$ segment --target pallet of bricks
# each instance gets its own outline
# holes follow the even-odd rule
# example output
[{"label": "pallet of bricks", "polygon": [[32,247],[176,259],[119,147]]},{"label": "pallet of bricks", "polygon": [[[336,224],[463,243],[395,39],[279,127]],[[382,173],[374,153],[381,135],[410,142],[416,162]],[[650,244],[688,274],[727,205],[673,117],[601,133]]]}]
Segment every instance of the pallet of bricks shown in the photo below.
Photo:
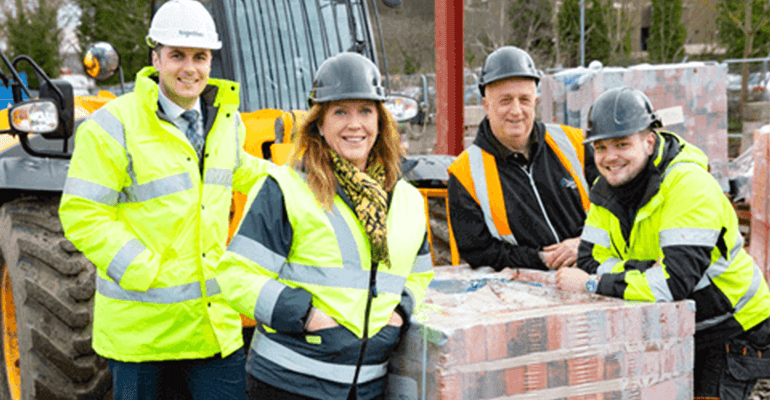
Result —
[{"label": "pallet of bricks", "polygon": [[752,182],[751,205],[751,238],[749,251],[765,277],[766,281],[770,282],[770,260],[768,248],[770,244],[770,187],[768,187],[768,179],[770,175],[769,165],[770,155],[770,129],[763,129],[754,132],[754,162]]},{"label": "pallet of bricks", "polygon": [[553,273],[526,270],[474,271],[465,266],[437,268],[423,307],[415,313],[412,326],[391,360],[389,375],[389,399],[636,399],[693,399],[692,385],[694,318],[694,301],[666,303],[634,303],[591,294],[559,291],[555,288]]}]

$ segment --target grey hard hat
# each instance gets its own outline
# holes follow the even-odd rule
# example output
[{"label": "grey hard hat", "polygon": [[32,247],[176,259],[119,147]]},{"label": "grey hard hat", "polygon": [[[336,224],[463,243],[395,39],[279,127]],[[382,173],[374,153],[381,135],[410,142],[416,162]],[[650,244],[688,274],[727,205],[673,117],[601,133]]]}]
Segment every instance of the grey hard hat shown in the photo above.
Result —
[{"label": "grey hard hat", "polygon": [[656,115],[649,99],[644,93],[636,89],[628,87],[618,87],[606,91],[596,99],[589,110],[585,144],[599,140],[625,137],[649,128],[658,128],[662,126],[660,118]]},{"label": "grey hard hat", "polygon": [[385,89],[382,85],[380,72],[375,64],[367,58],[357,53],[343,52],[329,58],[324,61],[317,70],[313,81],[313,87],[308,98],[308,105],[311,106],[315,103],[320,103],[348,99],[356,99],[382,101],[386,100]]},{"label": "grey hard hat", "polygon": [[515,46],[505,46],[496,50],[487,56],[481,74],[479,89],[482,96],[485,96],[485,86],[499,80],[516,77],[533,79],[537,85],[540,79],[540,75],[536,69],[534,62],[527,52]]}]

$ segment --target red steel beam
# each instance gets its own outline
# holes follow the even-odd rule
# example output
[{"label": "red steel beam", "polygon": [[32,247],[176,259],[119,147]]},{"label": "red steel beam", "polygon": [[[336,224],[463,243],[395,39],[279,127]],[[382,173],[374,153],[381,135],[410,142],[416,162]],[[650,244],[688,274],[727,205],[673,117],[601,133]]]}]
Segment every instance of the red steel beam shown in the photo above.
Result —
[{"label": "red steel beam", "polygon": [[436,78],[436,104],[437,154],[458,155],[464,150],[463,139],[463,122],[464,118],[463,99],[463,63],[464,55],[463,32],[463,10],[464,0],[436,0],[435,5]]}]

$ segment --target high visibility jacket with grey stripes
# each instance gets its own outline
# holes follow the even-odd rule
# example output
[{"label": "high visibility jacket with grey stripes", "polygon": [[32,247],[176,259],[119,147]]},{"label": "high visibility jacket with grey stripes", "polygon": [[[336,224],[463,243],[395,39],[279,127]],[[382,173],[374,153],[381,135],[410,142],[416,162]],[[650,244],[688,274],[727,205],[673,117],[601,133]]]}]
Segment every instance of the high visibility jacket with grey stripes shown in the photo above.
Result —
[{"label": "high visibility jacket with grey stripes", "polygon": [[659,132],[655,153],[651,158],[656,168],[629,231],[623,232],[623,216],[631,215],[613,194],[605,179],[600,178],[590,192],[592,204],[581,239],[579,250],[578,266],[588,272],[602,275],[597,293],[629,300],[666,301],[693,299],[696,304],[696,342],[699,346],[716,343],[749,329],[766,320],[770,315],[770,293],[761,272],[745,250],[734,210],[715,179],[707,172],[708,160],[699,149],[670,132]]},{"label": "high visibility jacket with grey stripes", "polygon": [[138,73],[134,92],[115,99],[94,113],[79,127],[59,212],[66,236],[97,268],[92,346],[103,357],[129,362],[205,358],[220,353],[225,357],[243,346],[240,317],[225,300],[215,279],[216,263],[226,247],[229,213],[233,188],[246,193],[271,164],[242,152],[245,129],[238,112],[239,86],[233,82],[211,79],[201,96],[207,119],[204,124],[207,134],[202,175],[196,152],[184,134],[158,109],[157,72],[149,66]]},{"label": "high visibility jacket with grey stripes", "polygon": [[580,129],[562,125],[534,123],[529,160],[506,148],[492,133],[486,117],[480,125],[474,144],[460,155],[449,168],[448,194],[452,227],[460,255],[473,267],[490,266],[498,270],[506,267],[547,269],[537,255],[537,251],[545,247],[580,235],[589,204],[588,193],[589,182],[595,177],[593,165],[592,148],[582,146],[583,134]]},{"label": "high visibility jacket with grey stripes", "polygon": [[[270,171],[270,176],[258,182],[250,194],[246,208],[247,212],[219,264],[217,278],[225,295],[240,313],[253,316],[259,325],[252,344],[247,369],[252,375],[269,384],[292,392],[316,398],[345,398],[352,382],[362,339],[371,268],[370,243],[343,190],[338,189],[331,211],[327,212],[319,204],[301,174],[288,167],[279,167]],[[376,296],[372,300],[366,354],[358,381],[358,399],[374,398],[381,392],[388,359],[399,338],[399,329],[386,324],[396,308],[408,319],[413,310],[422,300],[433,273],[430,252],[426,237],[426,223],[422,198],[418,191],[405,181],[398,181],[390,195],[387,222],[387,236],[391,269],[380,263],[376,275]],[[303,323],[311,304],[334,319],[340,326],[313,332],[303,332]]]}]

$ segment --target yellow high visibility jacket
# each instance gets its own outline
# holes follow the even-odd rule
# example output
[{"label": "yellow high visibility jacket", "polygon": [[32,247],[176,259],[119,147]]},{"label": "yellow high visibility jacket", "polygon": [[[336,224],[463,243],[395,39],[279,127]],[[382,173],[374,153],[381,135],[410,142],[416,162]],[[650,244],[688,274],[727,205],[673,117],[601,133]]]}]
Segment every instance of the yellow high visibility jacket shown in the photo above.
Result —
[{"label": "yellow high visibility jacket", "polygon": [[717,341],[750,329],[770,317],[770,292],[762,274],[749,254],[745,251],[735,212],[716,181],[708,172],[707,157],[698,149],[671,132],[659,132],[657,149],[652,161],[656,168],[638,210],[630,216],[612,192],[604,178],[600,178],[591,191],[592,206],[585,225],[579,250],[578,266],[588,272],[601,275],[597,293],[636,301],[668,301],[692,299],[696,302],[696,342]]},{"label": "yellow high visibility jacket", "polygon": [[79,129],[59,212],[66,236],[97,268],[92,348],[101,356],[126,362],[206,358],[219,353],[224,357],[243,346],[240,317],[226,302],[214,277],[216,263],[226,247],[229,212],[233,188],[246,193],[271,163],[253,157],[242,151],[245,129],[238,112],[240,87],[234,82],[211,79],[201,96],[202,107],[206,107],[208,129],[202,173],[197,155],[186,136],[158,108],[157,72],[149,66],[138,73],[134,92],[121,96],[94,113]]},{"label": "yellow high visibility jacket", "polygon": [[[372,267],[370,245],[362,224],[338,191],[330,213],[322,208],[300,174],[288,167],[278,167],[269,171],[269,177],[256,184],[247,201],[247,212],[219,264],[217,277],[225,295],[239,312],[252,316],[261,324],[252,343],[247,370],[265,383],[307,396],[326,398],[344,398],[351,385],[363,334],[367,298]],[[399,181],[393,189],[387,216],[387,236],[391,269],[380,263],[376,275],[376,296],[372,300],[366,352],[358,382],[363,388],[358,398],[369,398],[366,393],[376,396],[376,386],[387,371],[387,360],[399,337],[399,329],[386,324],[396,307],[401,307],[407,318],[421,301],[434,274],[426,234],[426,225],[422,197],[417,190],[405,181]],[[340,326],[315,332],[304,332],[302,322],[311,304],[334,319]]]}]

